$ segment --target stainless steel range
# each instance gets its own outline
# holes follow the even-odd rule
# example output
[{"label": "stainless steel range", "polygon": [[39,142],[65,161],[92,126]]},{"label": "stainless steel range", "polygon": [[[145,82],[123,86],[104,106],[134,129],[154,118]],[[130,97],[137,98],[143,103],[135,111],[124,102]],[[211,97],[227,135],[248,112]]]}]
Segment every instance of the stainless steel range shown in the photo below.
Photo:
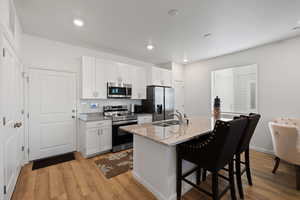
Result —
[{"label": "stainless steel range", "polygon": [[130,133],[125,132],[119,129],[119,127],[137,124],[137,116],[133,113],[131,113],[126,105],[120,105],[118,106],[104,106],[103,110],[104,116],[109,117],[112,119],[112,147],[113,145],[112,151],[115,152],[130,148],[132,148],[133,144],[133,135]]}]

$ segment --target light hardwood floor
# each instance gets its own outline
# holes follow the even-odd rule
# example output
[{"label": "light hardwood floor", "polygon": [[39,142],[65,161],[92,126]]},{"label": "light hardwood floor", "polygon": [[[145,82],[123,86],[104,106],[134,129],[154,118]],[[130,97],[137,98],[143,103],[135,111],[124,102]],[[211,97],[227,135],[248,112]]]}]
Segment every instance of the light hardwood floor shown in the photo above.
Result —
[{"label": "light hardwood floor", "polygon": [[[12,200],[77,200],[81,199],[86,200],[153,200],[157,199],[141,185],[133,179],[131,171],[110,179],[106,179],[94,163],[94,160],[107,155],[100,156],[90,159],[83,159],[80,154],[76,152],[76,160],[33,171],[31,170],[32,164],[26,165],[22,170]],[[295,190],[295,172],[294,167],[282,162],[275,176],[271,172],[273,165],[273,156],[253,151],[251,153],[252,175],[254,185],[252,187],[247,185],[246,177],[243,177],[244,185],[245,199],[258,200],[300,200],[300,192]],[[184,196],[183,200],[202,200],[210,198],[193,189]],[[224,200],[229,199],[229,194],[223,197]]]}]

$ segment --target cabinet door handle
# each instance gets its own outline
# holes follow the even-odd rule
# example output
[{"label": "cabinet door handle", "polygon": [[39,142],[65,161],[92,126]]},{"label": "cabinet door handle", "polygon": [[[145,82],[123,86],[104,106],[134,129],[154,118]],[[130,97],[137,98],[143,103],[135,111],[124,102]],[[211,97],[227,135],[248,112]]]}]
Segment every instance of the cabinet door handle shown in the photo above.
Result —
[{"label": "cabinet door handle", "polygon": [[100,135],[99,129],[98,128],[97,133],[99,137]]}]

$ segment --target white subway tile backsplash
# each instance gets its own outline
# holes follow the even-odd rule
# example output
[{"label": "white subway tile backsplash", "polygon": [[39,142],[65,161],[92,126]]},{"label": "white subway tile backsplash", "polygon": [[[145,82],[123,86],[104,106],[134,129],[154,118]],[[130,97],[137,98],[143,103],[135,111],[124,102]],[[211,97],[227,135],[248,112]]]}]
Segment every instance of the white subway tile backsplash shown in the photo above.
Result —
[{"label": "white subway tile backsplash", "polygon": [[134,104],[141,105],[141,100],[122,99],[108,99],[104,100],[80,100],[80,102],[78,108],[78,113],[90,113],[103,112],[103,106],[112,105],[127,105]]}]

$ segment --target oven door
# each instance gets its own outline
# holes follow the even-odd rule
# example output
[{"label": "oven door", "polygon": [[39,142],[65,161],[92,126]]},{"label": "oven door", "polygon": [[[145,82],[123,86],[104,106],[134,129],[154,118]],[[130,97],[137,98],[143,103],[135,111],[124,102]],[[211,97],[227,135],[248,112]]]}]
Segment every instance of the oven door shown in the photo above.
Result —
[{"label": "oven door", "polygon": [[133,140],[133,134],[123,131],[120,129],[118,129],[122,126],[134,125],[137,124],[137,120],[132,120],[134,121],[124,122],[117,122],[113,123],[112,128],[112,146],[114,147],[128,144],[132,144]]}]

